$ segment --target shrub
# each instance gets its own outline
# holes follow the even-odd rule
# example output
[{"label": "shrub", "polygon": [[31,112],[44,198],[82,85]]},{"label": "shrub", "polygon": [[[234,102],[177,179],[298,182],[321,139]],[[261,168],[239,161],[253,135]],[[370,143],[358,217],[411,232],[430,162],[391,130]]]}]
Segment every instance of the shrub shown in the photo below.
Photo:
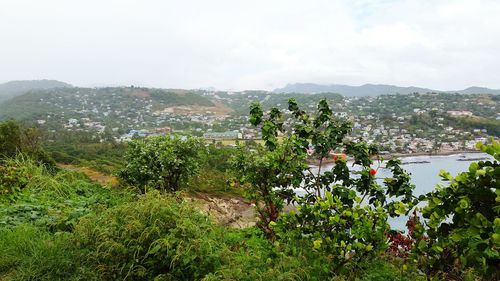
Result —
[{"label": "shrub", "polygon": [[201,140],[193,137],[167,136],[163,137],[155,137],[147,139],[136,140],[129,143],[129,147],[125,155],[126,165],[124,169],[120,172],[120,177],[128,183],[137,186],[143,191],[150,187],[164,191],[178,191],[183,185],[187,183],[190,177],[198,173],[200,165],[199,161],[201,156],[200,154],[203,144]]},{"label": "shrub", "polygon": [[213,225],[206,217],[187,203],[177,202],[175,198],[162,196],[152,193],[141,197],[138,201],[124,204],[107,210],[103,213],[89,216],[81,220],[74,231],[79,244],[88,251],[87,259],[106,279],[149,280],[156,278],[160,280],[191,280],[198,279],[215,270],[221,264],[222,231]]},{"label": "shrub", "polygon": [[293,152],[293,146],[289,145],[281,145],[272,151],[268,151],[261,149],[257,151],[248,149],[247,147],[241,147],[233,159],[233,171],[237,183],[245,186],[245,196],[254,203],[259,218],[257,225],[265,234],[269,238],[275,240],[275,231],[271,228],[271,224],[277,221],[285,203],[285,198],[289,198],[293,197],[293,187],[299,187],[301,183],[301,174],[307,167],[304,156]]},{"label": "shrub", "polygon": [[423,197],[427,204],[422,210],[425,220],[427,239],[420,240],[415,250],[421,262],[429,274],[442,272],[454,275],[458,275],[468,267],[472,267],[487,278],[500,278],[498,269],[500,265],[500,204],[500,146],[499,142],[494,141],[491,145],[478,144],[478,148],[494,157],[493,161],[488,160],[471,163],[467,172],[463,172],[455,177],[444,171],[440,173],[444,180],[450,183],[446,186],[438,186],[435,191],[429,193]]},{"label": "shrub", "polygon": [[0,166],[0,196],[6,198],[13,198],[19,192],[24,188],[25,188],[28,183],[28,175],[26,172],[26,170],[21,167],[9,166]]},{"label": "shrub", "polygon": [[[265,158],[258,166],[242,171],[250,176],[257,175],[251,179],[251,193],[261,205],[257,204],[257,209],[272,210],[280,198],[297,203],[297,211],[282,214],[278,220],[276,213],[271,220],[263,221],[272,227],[281,241],[302,247],[308,243],[309,249],[329,258],[320,270],[335,274],[343,271],[348,264],[356,266],[360,260],[379,253],[387,247],[386,233],[389,229],[387,216],[398,216],[407,212],[414,203],[413,190],[409,175],[399,166],[400,162],[396,160],[387,161],[386,168],[391,170],[392,176],[385,178],[383,186],[378,182],[376,176],[377,171],[371,167],[377,155],[377,148],[362,141],[355,142],[348,139],[352,125],[346,120],[336,118],[326,100],[320,100],[315,115],[311,115],[300,109],[295,99],[288,101],[290,116],[285,127],[282,114],[277,108],[272,108],[266,117],[259,104],[252,104],[250,112],[250,122],[254,125],[261,125],[261,132],[269,155],[277,154],[279,156]],[[323,166],[324,162],[333,152],[335,160],[331,170],[325,171]],[[353,160],[352,168],[348,167],[346,159],[335,158],[338,152],[348,156]],[[314,168],[303,165],[307,153],[310,160],[317,161],[318,167]],[[295,194],[290,188],[300,186],[304,190],[303,194]],[[277,137],[280,132],[284,135],[283,140],[279,142]],[[272,168],[264,171],[262,167]]]},{"label": "shrub", "polygon": [[19,153],[22,153],[28,155],[33,159],[50,167],[55,169],[55,161],[41,148],[42,134],[37,128],[28,128],[11,119],[0,123],[0,159],[13,157]]}]

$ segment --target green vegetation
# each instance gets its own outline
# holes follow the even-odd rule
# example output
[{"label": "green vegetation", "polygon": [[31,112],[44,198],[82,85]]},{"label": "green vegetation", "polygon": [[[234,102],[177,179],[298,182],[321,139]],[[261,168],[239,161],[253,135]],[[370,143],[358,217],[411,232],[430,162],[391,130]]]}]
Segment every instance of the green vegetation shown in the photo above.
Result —
[{"label": "green vegetation", "polygon": [[423,216],[427,219],[425,233],[418,233],[415,238],[419,241],[416,250],[429,273],[442,272],[456,275],[468,267],[472,267],[486,276],[493,278],[499,275],[498,268],[500,257],[499,249],[500,245],[500,172],[500,145],[497,141],[490,145],[477,144],[480,149],[494,157],[496,161],[486,161],[475,162],[470,165],[469,171],[461,173],[455,177],[442,170],[440,175],[449,182],[449,186],[438,186],[436,190],[424,196],[427,206],[422,209]]},{"label": "green vegetation", "polygon": [[[414,197],[410,177],[397,160],[382,161],[375,145],[349,139],[351,123],[336,117],[326,100],[319,100],[316,111],[312,114],[300,107],[296,100],[290,99],[287,113],[273,106],[268,112],[256,103],[251,108],[250,122],[261,130],[265,146],[255,143],[229,149],[207,144],[196,137],[166,136],[135,140],[125,145],[108,142],[96,143],[83,138],[78,142],[67,141],[71,135],[50,142],[41,137],[37,150],[46,150],[59,162],[100,167],[112,174],[120,171],[123,182],[115,187],[99,184],[80,172],[52,167],[43,163],[19,139],[24,129],[11,120],[1,125],[0,138],[6,145],[0,164],[0,280],[346,280],[498,280],[499,246],[499,164],[500,144],[478,145],[497,160],[472,163],[469,170],[454,178],[445,172],[440,173],[451,183],[419,198]],[[225,196],[230,201],[242,194],[254,205],[258,222],[255,226],[231,229],[215,223],[204,208],[193,202],[192,194],[200,192]],[[408,224],[409,231],[407,235],[390,230],[388,216],[398,216],[414,212]],[[389,177],[379,178],[376,171],[382,162],[390,171]],[[332,155],[335,160],[331,170],[324,170],[324,160]],[[354,162],[346,162],[341,154],[347,154]],[[310,167],[306,161],[314,161],[318,167]],[[299,186],[304,192],[295,192]]]},{"label": "green vegetation", "polygon": [[92,182],[83,174],[66,170],[60,170],[54,173],[46,169],[46,167],[22,155],[19,155],[15,158],[11,158],[1,163],[0,168],[4,173],[0,176],[0,227],[10,227],[27,223],[37,226],[42,226],[52,231],[64,231],[71,230],[80,217],[88,213],[106,208],[117,204],[132,196],[129,192],[111,189]]},{"label": "green vegetation", "polygon": [[129,184],[136,186],[145,193],[148,187],[171,192],[178,191],[180,187],[188,182],[189,177],[196,175],[199,171],[199,166],[201,150],[203,142],[200,139],[192,137],[167,136],[165,137],[157,137],[149,139],[133,141],[129,143],[129,148],[125,156],[126,164],[124,168],[120,173],[120,177]]},{"label": "green vegetation", "polygon": [[23,153],[41,162],[50,166],[54,166],[54,161],[46,153],[41,146],[42,134],[37,128],[29,128],[22,125],[11,119],[0,123],[0,160],[8,157],[12,157],[19,153]]},{"label": "green vegetation", "polygon": [[458,127],[465,128],[470,130],[475,129],[485,129],[489,134],[493,136],[500,137],[500,120],[483,118],[484,117],[467,117],[465,118],[450,118],[450,124],[454,125]]},{"label": "green vegetation", "polygon": [[[182,91],[153,89],[129,87],[111,88],[78,88],[60,88],[44,90],[35,90],[14,98],[5,102],[0,105],[0,119],[8,117],[23,120],[31,118],[39,118],[43,117],[48,113],[56,116],[60,116],[64,115],[64,111],[79,110],[89,107],[89,114],[97,114],[91,110],[95,108],[106,112],[106,108],[125,110],[125,115],[130,117],[137,114],[136,110],[142,106],[146,106],[154,101],[156,105],[167,106],[191,105],[212,106],[213,104],[210,100],[188,91]],[[87,105],[86,99],[92,103]],[[79,116],[74,116],[65,116],[68,118]]]},{"label": "green vegetation", "polygon": [[[270,171],[265,171],[266,176],[252,177],[250,182],[257,206],[257,210],[261,215],[266,210],[268,214],[262,215],[259,225],[271,239],[276,240],[274,231],[280,240],[301,247],[307,247],[327,257],[322,270],[333,274],[344,272],[365,258],[382,253],[386,246],[386,234],[389,230],[387,216],[399,216],[411,208],[413,203],[412,191],[414,187],[409,182],[409,175],[399,167],[399,162],[392,160],[387,163],[387,167],[392,169],[393,176],[385,179],[385,187],[379,186],[375,177],[376,171],[371,167],[373,158],[377,153],[376,148],[363,142],[346,141],[346,136],[351,130],[350,123],[335,118],[326,100],[319,101],[317,115],[311,116],[301,109],[293,98],[289,100],[289,108],[294,118],[293,126],[288,133],[283,129],[282,114],[277,108],[272,108],[268,118],[263,118],[263,113],[258,104],[252,105],[250,121],[255,125],[262,125],[262,135],[269,153],[276,156],[267,158],[263,164],[260,160],[255,166],[272,167]],[[352,157],[358,172],[350,171],[345,160],[337,160],[332,170],[321,173],[323,159],[327,159],[332,151],[344,153]],[[320,160],[316,171],[305,165],[306,151],[314,149],[310,156]],[[281,215],[282,201],[286,200],[296,202],[297,210]],[[291,192],[290,188],[300,186],[305,190],[305,194],[299,195]],[[288,136],[279,143],[277,137],[279,131]],[[254,174],[247,169],[242,173]],[[257,173],[264,172],[255,168]]]}]

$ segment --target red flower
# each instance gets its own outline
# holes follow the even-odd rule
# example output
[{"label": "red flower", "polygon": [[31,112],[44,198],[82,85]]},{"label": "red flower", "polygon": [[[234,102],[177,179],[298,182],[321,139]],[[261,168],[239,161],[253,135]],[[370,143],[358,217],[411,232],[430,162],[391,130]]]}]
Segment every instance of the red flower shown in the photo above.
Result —
[{"label": "red flower", "polygon": [[377,171],[376,170],[372,168],[371,170],[370,168],[370,172],[369,172],[372,177],[376,175]]},{"label": "red flower", "polygon": [[336,161],[338,160],[338,156],[337,155],[333,155],[333,160]]}]

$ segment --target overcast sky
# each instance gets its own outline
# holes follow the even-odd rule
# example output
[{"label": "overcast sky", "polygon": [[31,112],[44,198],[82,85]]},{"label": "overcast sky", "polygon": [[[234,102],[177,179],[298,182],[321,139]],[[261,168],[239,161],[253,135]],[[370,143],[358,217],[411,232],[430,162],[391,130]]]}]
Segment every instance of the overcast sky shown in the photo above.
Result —
[{"label": "overcast sky", "polygon": [[500,1],[422,0],[347,0],[343,1],[323,0],[282,1],[270,0],[220,0],[179,1],[127,0],[31,0],[0,0],[0,82],[29,79],[56,79],[80,86],[113,85],[136,85],[172,88],[190,88],[213,87],[220,89],[271,89],[295,82],[360,85],[366,83],[381,83],[405,86],[420,86],[443,90],[461,89],[472,85],[500,88]]}]

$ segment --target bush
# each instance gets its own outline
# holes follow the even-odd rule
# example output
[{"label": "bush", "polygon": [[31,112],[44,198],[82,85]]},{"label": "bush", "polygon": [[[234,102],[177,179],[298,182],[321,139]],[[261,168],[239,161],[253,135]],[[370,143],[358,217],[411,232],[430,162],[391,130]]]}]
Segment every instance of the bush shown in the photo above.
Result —
[{"label": "bush", "polygon": [[9,158],[21,153],[28,155],[33,159],[50,167],[55,169],[55,161],[41,148],[42,134],[37,128],[29,128],[22,125],[11,119],[0,123],[0,159]]},{"label": "bush", "polygon": [[[265,115],[259,104],[252,104],[250,111],[250,122],[254,125],[260,125],[263,139],[267,149],[264,157],[253,159],[247,155],[237,162],[242,181],[250,184],[249,192],[256,203],[256,208],[260,215],[259,225],[269,238],[300,247],[306,247],[322,256],[328,257],[320,270],[334,274],[347,271],[349,266],[356,267],[359,262],[382,252],[387,246],[386,232],[389,231],[388,216],[394,217],[406,213],[415,202],[412,192],[415,186],[410,183],[409,174],[404,171],[397,160],[389,160],[385,167],[391,170],[392,175],[384,179],[384,185],[380,184],[376,176],[377,170],[372,167],[375,159],[381,162],[376,147],[363,141],[354,142],[348,139],[352,126],[347,120],[336,118],[325,98],[319,101],[316,114],[311,115],[300,109],[295,99],[290,99],[287,106],[291,116],[285,125],[283,114],[277,107],[272,109]],[[279,214],[285,200],[296,203],[297,211]],[[333,154],[334,164],[330,170],[323,170],[324,162]],[[316,169],[304,164],[307,156],[318,164]],[[339,159],[338,154],[349,156],[353,161],[351,168],[346,159]],[[302,189],[302,194],[293,193],[293,187]],[[285,136],[278,142],[279,132]]]},{"label": "bush", "polygon": [[9,166],[0,166],[0,196],[4,198],[12,198],[19,192],[24,188],[25,188],[28,183],[28,175],[25,169],[19,167]]},{"label": "bush", "polygon": [[149,187],[169,192],[178,191],[181,187],[187,183],[190,177],[198,173],[200,165],[201,152],[203,144],[200,139],[191,137],[169,136],[165,136],[133,141],[129,143],[129,149],[125,155],[126,165],[124,169],[120,172],[120,177],[126,182],[140,188],[143,192]]},{"label": "bush", "polygon": [[463,172],[455,177],[444,171],[440,173],[444,180],[450,183],[446,186],[438,186],[435,191],[429,193],[423,198],[428,204],[422,210],[425,221],[427,236],[420,240],[415,250],[421,262],[429,274],[444,272],[446,274],[459,275],[467,268],[472,268],[487,278],[496,279],[500,278],[500,274],[498,270],[500,263],[500,170],[500,144],[495,141],[490,145],[478,144],[478,148],[494,157],[493,161],[489,160],[471,163],[467,172]]},{"label": "bush", "polygon": [[223,246],[222,230],[214,226],[209,219],[187,203],[177,202],[175,198],[160,196],[156,194],[149,194],[141,197],[138,201],[124,204],[107,210],[103,213],[89,216],[81,220],[75,230],[76,239],[80,245],[88,251],[87,258],[89,263],[99,270],[99,273],[107,279],[152,280],[156,278],[160,280],[191,280],[198,279],[219,267],[221,263],[221,250]]}]

